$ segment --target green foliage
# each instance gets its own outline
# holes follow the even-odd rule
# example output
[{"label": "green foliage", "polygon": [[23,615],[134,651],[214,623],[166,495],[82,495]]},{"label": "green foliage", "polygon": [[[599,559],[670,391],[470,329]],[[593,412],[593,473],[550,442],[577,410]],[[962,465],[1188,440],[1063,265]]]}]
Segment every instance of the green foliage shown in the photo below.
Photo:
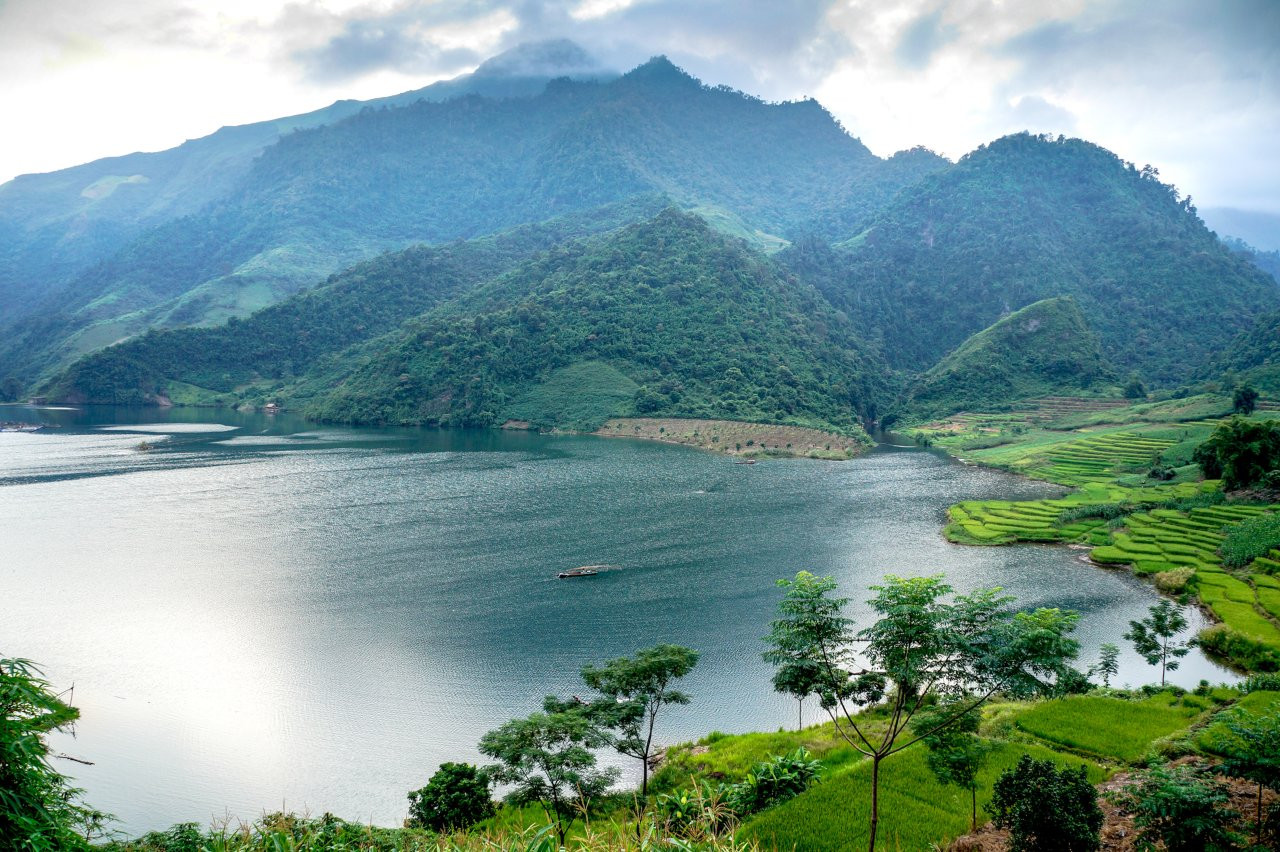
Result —
[{"label": "green foliage", "polygon": [[995,410],[1022,399],[1095,390],[1114,382],[1115,376],[1100,353],[1098,342],[1073,299],[1064,297],[1039,301],[1000,319],[994,325],[974,335],[923,374],[908,389],[904,401],[895,408],[901,415],[916,419],[934,418],[960,411]]},{"label": "green foliage", "polygon": [[1050,743],[1084,753],[1128,763],[1138,763],[1149,753],[1157,740],[1189,728],[1203,714],[1203,708],[1183,703],[1168,692],[1138,700],[1095,695],[1073,696],[1037,704],[1016,716],[1015,723],[1018,729]]},{"label": "green foliage", "polygon": [[1101,677],[1104,688],[1109,688],[1111,679],[1117,676],[1119,669],[1118,659],[1120,650],[1118,646],[1112,643],[1103,643],[1100,648],[1100,657],[1098,662],[1090,671]]},{"label": "green foliage", "polygon": [[86,831],[100,825],[105,817],[81,804],[80,791],[70,786],[68,779],[51,766],[47,738],[50,733],[68,729],[78,717],[78,711],[55,694],[31,661],[14,658],[0,658],[0,848],[36,852],[87,849]]},{"label": "green foliage", "polygon": [[1150,607],[1147,618],[1130,621],[1130,628],[1123,637],[1132,642],[1136,651],[1151,665],[1161,665],[1161,686],[1165,686],[1166,672],[1176,670],[1179,666],[1178,660],[1190,652],[1191,643],[1176,641],[1177,635],[1187,627],[1187,620],[1178,607],[1169,599],[1162,599]]},{"label": "green foliage", "polygon": [[1277,309],[1276,282],[1229,250],[1200,222],[1191,206],[1151,168],[1139,169],[1089,142],[1020,133],[983,145],[955,164],[910,186],[865,224],[856,239],[830,257],[798,245],[779,255],[809,276],[835,304],[881,335],[890,366],[920,371],[1007,312],[1047,298],[1071,295],[1101,341],[1103,355],[1122,371],[1136,370],[1157,386],[1186,380],[1218,353],[1259,313]]},{"label": "green foliage", "polygon": [[836,588],[832,578],[819,578],[808,572],[801,571],[794,580],[779,580],[777,585],[787,591],[778,608],[782,617],[771,622],[770,634],[763,639],[769,647],[761,656],[776,667],[772,682],[776,691],[791,694],[800,701],[801,713],[805,697],[834,691],[832,686],[824,682],[828,669],[820,655],[823,648],[837,649],[850,623],[839,611],[848,603],[847,599],[827,596]]},{"label": "green foliage", "polygon": [[590,707],[598,723],[615,732],[613,747],[621,754],[639,759],[642,765],[641,797],[647,796],[649,767],[657,715],[664,705],[688,705],[691,697],[671,685],[692,671],[700,656],[698,652],[683,646],[663,643],[640,651],[633,657],[614,658],[599,668],[588,664],[581,673],[586,684],[601,693],[602,698]]},{"label": "green foliage", "polygon": [[444,762],[432,776],[425,787],[409,793],[410,809],[407,826],[428,828],[438,832],[464,829],[493,815],[494,811],[488,780],[471,764]]},{"label": "green foliage", "polygon": [[942,705],[921,713],[912,722],[913,731],[920,736],[928,749],[927,764],[934,776],[941,784],[958,786],[970,792],[970,831],[977,831],[977,795],[978,777],[991,749],[991,744],[977,736],[981,717],[974,711],[964,712],[952,723],[949,718],[956,712],[954,707]]},{"label": "green foliage", "polygon": [[872,416],[884,389],[882,371],[845,322],[810,288],[779,275],[772,265],[711,231],[701,221],[670,209],[649,222],[551,252],[421,317],[344,364],[319,368],[300,387],[328,391],[308,412],[324,420],[490,426],[511,415],[513,402],[525,399],[564,368],[588,362],[603,364],[647,389],[642,406],[655,415],[716,418],[855,428],[861,418]]},{"label": "green foliage", "polygon": [[1253,413],[1255,409],[1259,395],[1258,391],[1250,385],[1244,385],[1236,388],[1233,395],[1233,411],[1238,414],[1247,416]]},{"label": "green foliage", "polygon": [[812,759],[808,751],[801,747],[792,753],[776,756],[756,764],[743,780],[731,786],[726,793],[726,802],[740,818],[744,818],[786,801],[802,793],[817,781],[821,765],[820,761]]},{"label": "green foliage", "polygon": [[[795,850],[799,852],[865,852],[868,845],[867,815],[871,806],[871,761],[861,761],[838,773],[826,775],[821,783],[792,800],[766,811],[747,821],[736,835],[744,841],[757,841],[763,849]],[[941,784],[927,766],[927,751],[917,745],[885,760],[879,794],[883,816],[879,829],[888,850],[924,850],[946,846],[950,840],[968,831],[970,820],[970,796],[960,789]],[[1084,766],[1092,782],[1099,782],[1106,776],[1100,767],[1075,756],[1058,754],[1038,745],[994,742],[987,763],[978,776],[978,801],[980,808],[990,800],[991,788],[1000,772],[1015,765],[1024,753],[1068,766]]]},{"label": "green foliage", "polygon": [[1225,786],[1195,767],[1184,765],[1167,767],[1156,766],[1136,775],[1134,782],[1118,799],[1126,809],[1134,814],[1135,823],[1140,828],[1138,848],[1146,850],[1164,849],[1168,852],[1227,852],[1237,847],[1230,827],[1236,815],[1226,807],[1230,801]]},{"label": "green foliage", "polygon": [[1052,761],[1041,761],[1024,755],[1016,767],[1003,773],[995,783],[993,797],[988,807],[997,826],[1010,829],[1010,852],[1091,852],[1099,847],[1099,834],[1103,821],[1103,813],[1098,804],[1096,793],[1084,769],[1059,769]]},{"label": "green foliage", "polygon": [[1254,781],[1257,786],[1255,820],[1257,844],[1261,845],[1264,822],[1262,807],[1262,790],[1264,786],[1280,793],[1280,701],[1275,701],[1269,709],[1259,713],[1252,713],[1241,707],[1228,711],[1223,722],[1229,735],[1219,741],[1220,752],[1225,758],[1219,769],[1224,774]]},{"label": "green foliage", "polygon": [[1203,445],[1197,449],[1195,459],[1201,466],[1207,477],[1220,476],[1227,490],[1244,489],[1259,483],[1267,473],[1280,468],[1280,422],[1252,420],[1236,416],[1220,425]]},{"label": "green foliage", "polygon": [[591,798],[603,794],[619,774],[616,768],[598,770],[593,750],[609,744],[609,737],[599,729],[585,706],[569,706],[548,698],[546,711],[511,721],[484,735],[478,744],[481,753],[499,762],[487,771],[495,782],[514,785],[508,799],[517,804],[538,802],[548,811],[562,844],[575,815]]},{"label": "green foliage", "polygon": [[654,410],[667,401],[647,388],[642,389],[633,381],[609,365],[598,362],[582,362],[556,370],[542,383],[528,389],[502,412],[504,416],[542,427],[565,426],[588,431],[596,429],[611,417]]},{"label": "green foliage", "polygon": [[1242,568],[1257,558],[1266,556],[1273,549],[1280,548],[1280,513],[1271,512],[1247,519],[1228,529],[1220,548],[1224,564],[1231,567]]}]

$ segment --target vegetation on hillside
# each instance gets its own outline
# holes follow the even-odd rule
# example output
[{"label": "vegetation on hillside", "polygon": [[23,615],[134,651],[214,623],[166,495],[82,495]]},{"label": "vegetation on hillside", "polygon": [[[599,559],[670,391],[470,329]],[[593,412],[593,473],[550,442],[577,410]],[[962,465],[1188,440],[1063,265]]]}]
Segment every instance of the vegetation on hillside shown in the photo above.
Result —
[{"label": "vegetation on hillside", "polygon": [[[769,262],[715,232],[697,218],[670,209],[651,221],[602,237],[553,250],[431,312],[297,383],[294,393],[318,396],[308,413],[325,421],[486,426],[516,418],[540,425],[595,429],[609,416],[631,414],[753,420],[855,429],[861,419],[873,419],[886,391],[883,367],[876,356],[812,288],[779,274]],[[557,404],[579,379],[591,379],[594,399],[613,403],[585,409],[583,422],[559,419],[566,409]],[[609,389],[636,386],[630,398]]]},{"label": "vegetation on hillside", "polygon": [[1085,141],[1023,134],[1005,137],[975,150],[949,169],[933,174],[905,190],[835,251],[808,242],[786,250],[780,257],[811,280],[870,335],[878,334],[892,366],[921,372],[1005,313],[1049,297],[1073,295],[1090,326],[1099,334],[1104,355],[1121,371],[1138,370],[1146,380],[1170,386],[1193,375],[1259,312],[1276,309],[1280,296],[1274,280],[1223,245],[1195,215],[1194,207],[1150,167],[1138,168]]},{"label": "vegetation on hillside", "polygon": [[908,385],[903,400],[894,405],[894,414],[914,419],[936,418],[960,411],[1000,410],[1020,400],[1061,394],[1068,395],[1100,390],[1115,383],[1116,377],[1100,353],[1098,342],[1072,297],[1062,297],[1038,301],[1002,318],[990,327],[974,335]]}]

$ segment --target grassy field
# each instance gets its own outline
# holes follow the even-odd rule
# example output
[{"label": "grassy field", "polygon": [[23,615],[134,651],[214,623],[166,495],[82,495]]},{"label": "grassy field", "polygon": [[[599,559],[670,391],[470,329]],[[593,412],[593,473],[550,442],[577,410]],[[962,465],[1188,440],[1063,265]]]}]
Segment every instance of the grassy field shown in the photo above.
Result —
[{"label": "grassy field", "polygon": [[[1128,568],[1138,575],[1150,577],[1163,592],[1192,594],[1221,624],[1201,634],[1207,649],[1248,669],[1280,669],[1280,505],[1226,502],[1216,481],[1201,481],[1199,467],[1191,462],[1192,451],[1219,424],[1218,418],[1175,422],[1178,417],[1198,418],[1219,413],[1220,398],[1203,396],[1130,406],[1103,406],[1096,400],[1082,400],[1076,412],[1060,400],[1045,408],[1039,421],[1027,414],[1017,423],[1013,414],[963,415],[906,431],[920,441],[941,447],[964,460],[1015,472],[1077,489],[1063,498],[1028,501],[967,501],[951,506],[944,535],[955,544],[994,545],[1016,542],[1062,542],[1090,547],[1089,558],[1099,566]],[[1277,413],[1269,411],[1255,415],[1270,419]]]},{"label": "grassy field", "polygon": [[[762,849],[795,850],[799,852],[823,852],[827,850],[863,850],[867,844],[867,823],[870,806],[870,764],[863,761],[830,776],[809,791],[746,822],[738,834],[739,840],[758,842]],[[964,789],[940,785],[926,766],[924,747],[914,746],[884,761],[881,770],[880,828],[877,837],[886,850],[927,850],[968,831],[970,797]],[[1055,752],[1042,745],[997,742],[979,779],[978,804],[980,822],[986,821],[981,809],[990,798],[992,786],[1000,772],[1013,766],[1025,752],[1039,759],[1052,759],[1062,764],[1086,766],[1095,784],[1106,776],[1101,766],[1082,758]]]},{"label": "grassy field", "polygon": [[1018,729],[1048,743],[1099,759],[1133,764],[1141,761],[1150,751],[1155,740],[1187,729],[1213,706],[1211,701],[1188,694],[1180,697],[1164,692],[1142,700],[1128,700],[1097,695],[1075,696],[1037,704],[1016,717],[1015,724]]}]

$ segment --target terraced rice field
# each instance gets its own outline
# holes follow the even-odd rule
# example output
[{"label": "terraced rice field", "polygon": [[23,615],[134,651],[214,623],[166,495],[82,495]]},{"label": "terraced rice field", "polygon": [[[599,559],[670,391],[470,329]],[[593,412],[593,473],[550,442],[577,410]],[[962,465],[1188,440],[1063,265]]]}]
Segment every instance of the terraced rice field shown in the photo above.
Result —
[{"label": "terraced rice field", "polygon": [[1148,436],[1126,431],[1097,434],[1049,445],[1035,452],[1022,447],[1008,449],[998,448],[973,454],[985,463],[1003,467],[1032,477],[1070,486],[1111,482],[1122,468],[1153,464],[1163,451],[1176,443],[1170,439]]}]

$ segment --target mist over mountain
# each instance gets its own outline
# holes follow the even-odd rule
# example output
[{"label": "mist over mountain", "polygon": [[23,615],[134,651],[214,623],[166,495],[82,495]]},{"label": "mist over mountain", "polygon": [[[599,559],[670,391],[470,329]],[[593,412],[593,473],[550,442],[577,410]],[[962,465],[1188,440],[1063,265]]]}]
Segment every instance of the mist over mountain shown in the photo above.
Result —
[{"label": "mist over mountain", "polygon": [[[43,293],[0,333],[0,374],[10,397],[24,390],[75,402],[287,403],[327,420],[493,426],[507,419],[578,428],[630,413],[759,420],[847,429],[889,410],[917,418],[1046,394],[1111,392],[1118,374],[1135,371],[1154,386],[1171,386],[1203,375],[1227,344],[1280,304],[1280,289],[1246,249],[1219,241],[1175,188],[1086,140],[1018,134],[992,141],[953,164],[921,147],[879,159],[813,101],[770,104],[730,88],[706,86],[661,57],[614,76],[570,42],[547,42],[510,51],[446,86],[466,89],[457,97],[381,103],[278,137],[199,210],[155,224],[101,214],[123,244],[64,282],[34,276],[24,286]],[[39,229],[19,205],[5,207],[0,227]],[[123,181],[100,200],[150,185]]]}]

